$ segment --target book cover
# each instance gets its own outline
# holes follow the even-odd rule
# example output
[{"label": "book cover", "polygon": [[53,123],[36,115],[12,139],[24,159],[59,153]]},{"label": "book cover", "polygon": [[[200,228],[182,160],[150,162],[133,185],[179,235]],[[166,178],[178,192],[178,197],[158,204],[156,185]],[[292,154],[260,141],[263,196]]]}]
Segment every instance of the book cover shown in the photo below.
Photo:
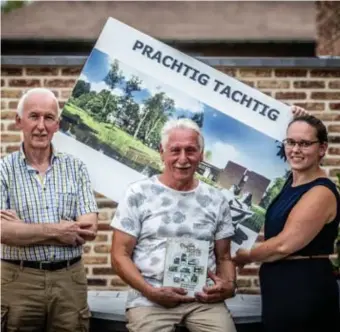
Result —
[{"label": "book cover", "polygon": [[209,249],[209,242],[199,240],[184,238],[169,238],[167,241],[167,246],[165,264],[163,286],[180,287],[186,289],[188,292],[187,296],[194,296],[194,293],[202,291],[207,279],[207,269]]}]

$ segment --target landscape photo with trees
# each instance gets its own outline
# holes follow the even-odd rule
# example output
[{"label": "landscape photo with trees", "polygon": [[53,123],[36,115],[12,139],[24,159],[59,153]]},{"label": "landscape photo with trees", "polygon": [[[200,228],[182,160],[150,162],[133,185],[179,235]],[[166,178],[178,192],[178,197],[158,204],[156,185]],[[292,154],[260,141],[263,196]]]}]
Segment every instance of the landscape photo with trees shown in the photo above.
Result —
[{"label": "landscape photo with trees", "polygon": [[[176,81],[172,87],[153,78],[151,73],[147,74],[120,61],[94,48],[91,53],[73,89],[71,96],[64,106],[62,114],[61,132],[85,144],[98,152],[106,155],[146,176],[150,176],[161,172],[163,167],[159,153],[160,135],[161,129],[167,120],[174,118],[189,118],[196,122],[201,129],[205,139],[204,160],[196,174],[199,179],[222,190],[229,197],[236,229],[241,225],[251,231],[258,233],[263,224],[265,211],[271,201],[281,188],[288,174],[281,142],[275,140],[216,109],[199,101],[199,95],[195,98],[176,88]],[[250,237],[240,233],[239,241],[244,241]],[[257,189],[257,185],[261,185],[261,190]]]}]

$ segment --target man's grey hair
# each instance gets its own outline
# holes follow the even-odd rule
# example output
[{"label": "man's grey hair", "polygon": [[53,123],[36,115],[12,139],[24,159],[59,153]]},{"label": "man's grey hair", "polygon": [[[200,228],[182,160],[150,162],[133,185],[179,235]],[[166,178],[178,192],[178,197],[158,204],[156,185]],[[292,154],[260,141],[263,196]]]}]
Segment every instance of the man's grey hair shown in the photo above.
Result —
[{"label": "man's grey hair", "polygon": [[190,119],[186,118],[179,118],[181,119],[176,119],[168,120],[164,125],[161,131],[161,144],[163,148],[163,150],[165,150],[168,143],[169,137],[170,132],[175,129],[187,129],[194,130],[198,135],[198,143],[200,151],[201,152],[203,151],[204,147],[204,139],[202,135],[201,131],[197,123]]},{"label": "man's grey hair", "polygon": [[24,109],[24,105],[28,97],[34,94],[45,94],[49,96],[55,101],[57,109],[58,118],[60,117],[61,113],[61,109],[59,108],[59,104],[57,99],[53,92],[50,90],[46,88],[32,88],[24,93],[21,97],[18,103],[17,109],[17,113],[20,118],[22,118],[23,113]]}]

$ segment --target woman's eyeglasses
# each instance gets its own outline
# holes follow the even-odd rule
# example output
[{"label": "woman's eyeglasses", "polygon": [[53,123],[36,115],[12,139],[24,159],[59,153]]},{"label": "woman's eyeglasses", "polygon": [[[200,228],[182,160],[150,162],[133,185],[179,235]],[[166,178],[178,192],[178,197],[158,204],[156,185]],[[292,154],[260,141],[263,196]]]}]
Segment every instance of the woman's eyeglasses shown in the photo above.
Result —
[{"label": "woman's eyeglasses", "polygon": [[283,143],[285,147],[292,148],[297,144],[299,148],[304,149],[308,148],[312,145],[319,142],[318,140],[312,141],[306,140],[296,141],[293,139],[288,138],[283,140]]}]

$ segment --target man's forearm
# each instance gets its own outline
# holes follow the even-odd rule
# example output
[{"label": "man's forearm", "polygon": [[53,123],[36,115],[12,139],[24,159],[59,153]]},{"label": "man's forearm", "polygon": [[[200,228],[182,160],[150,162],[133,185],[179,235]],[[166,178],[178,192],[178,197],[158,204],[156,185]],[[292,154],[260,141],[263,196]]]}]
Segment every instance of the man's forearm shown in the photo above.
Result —
[{"label": "man's forearm", "polygon": [[9,245],[21,246],[25,246],[37,244],[58,244],[57,229],[56,224],[28,224],[21,222],[7,222],[1,221],[1,243]]},{"label": "man's forearm", "polygon": [[218,261],[217,262],[216,271],[216,275],[220,277],[222,279],[234,285],[235,285],[236,279],[236,269],[234,264],[232,260],[230,259],[222,259]]},{"label": "man's forearm", "polygon": [[94,235],[92,236],[83,236],[83,239],[86,241],[91,241],[95,239],[97,234],[98,226],[98,214],[94,212],[90,213],[88,213],[77,217],[75,222],[79,222],[79,224],[86,222],[91,223],[91,227],[87,229],[92,231]]},{"label": "man's forearm", "polygon": [[151,291],[153,287],[145,281],[143,277],[138,269],[129,256],[123,255],[112,255],[112,264],[115,270],[122,280],[128,284],[128,285],[142,293],[144,296],[148,297],[149,292]]}]

